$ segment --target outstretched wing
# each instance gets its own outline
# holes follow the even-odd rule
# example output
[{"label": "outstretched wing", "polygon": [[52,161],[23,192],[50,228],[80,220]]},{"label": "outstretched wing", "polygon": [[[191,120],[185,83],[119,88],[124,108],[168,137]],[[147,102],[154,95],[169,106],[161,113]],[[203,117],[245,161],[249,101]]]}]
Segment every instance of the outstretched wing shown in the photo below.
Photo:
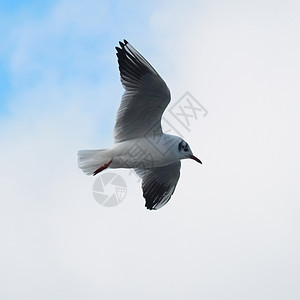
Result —
[{"label": "outstretched wing", "polygon": [[181,165],[180,161],[166,166],[149,169],[135,169],[135,172],[142,178],[142,182],[143,196],[145,198],[146,202],[145,206],[149,209],[152,210],[152,209],[156,210],[160,208],[166,204],[170,199],[175,189],[180,176],[180,169]]},{"label": "outstretched wing", "polygon": [[120,48],[116,46],[119,67],[122,85],[125,89],[125,93],[123,94],[121,104],[118,111],[114,132],[115,142],[120,142],[126,140],[143,137],[147,135],[162,134],[161,123],[161,118],[164,111],[170,101],[170,92],[166,84],[155,70],[144,57],[125,40],[124,43],[120,42]]}]

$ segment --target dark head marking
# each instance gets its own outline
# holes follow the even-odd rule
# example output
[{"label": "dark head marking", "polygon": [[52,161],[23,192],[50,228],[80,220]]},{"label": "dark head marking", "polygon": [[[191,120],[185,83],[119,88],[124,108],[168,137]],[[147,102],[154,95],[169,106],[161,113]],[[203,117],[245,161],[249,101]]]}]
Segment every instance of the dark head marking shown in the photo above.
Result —
[{"label": "dark head marking", "polygon": [[179,152],[183,151],[186,152],[190,149],[188,149],[188,144],[183,140],[179,143],[178,148]]}]

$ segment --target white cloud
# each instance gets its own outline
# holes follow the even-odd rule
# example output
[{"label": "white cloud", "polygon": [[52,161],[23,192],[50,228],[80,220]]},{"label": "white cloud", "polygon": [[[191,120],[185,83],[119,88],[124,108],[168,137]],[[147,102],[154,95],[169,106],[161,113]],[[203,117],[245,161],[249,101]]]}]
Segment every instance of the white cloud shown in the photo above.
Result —
[{"label": "white cloud", "polygon": [[[172,5],[167,1],[158,6],[151,18],[153,42],[145,40],[145,36],[138,36],[134,44],[153,64],[169,84],[175,101],[188,89],[208,110],[208,115],[193,125],[193,131],[185,136],[194,151],[203,161],[202,167],[191,161],[183,161],[182,175],[173,198],[167,206],[155,213],[145,210],[141,191],[135,177],[127,176],[128,194],[123,204],[112,209],[104,209],[93,200],[91,193],[93,179],[82,174],[76,167],[76,151],[82,148],[109,146],[115,111],[121,91],[114,54],[110,57],[110,42],[96,36],[101,34],[100,25],[112,17],[113,12],[98,20],[98,12],[103,6],[94,2],[83,5],[64,1],[58,3],[45,19],[35,20],[14,31],[16,39],[11,57],[16,87],[20,88],[10,107],[11,119],[1,123],[1,158],[0,167],[2,210],[0,227],[3,245],[1,249],[1,297],[7,299],[70,299],[152,298],[167,299],[199,298],[204,299],[297,299],[300,293],[298,288],[299,262],[297,258],[299,250],[299,184],[299,146],[297,137],[299,102],[297,96],[296,75],[299,68],[299,59],[295,47],[298,37],[295,3],[245,2],[176,2]],[[72,41],[62,48],[60,43],[64,38],[79,41],[91,35],[102,46],[93,50]],[[100,65],[110,72],[108,76],[99,75],[99,83],[83,77],[93,78],[88,68],[96,69]],[[68,68],[72,70],[77,67],[84,75],[64,76],[63,71]],[[85,63],[65,61],[72,51]],[[127,33],[134,38],[134,21],[127,20]],[[26,77],[36,72],[39,80],[27,84]],[[112,26],[113,37],[123,34],[126,30]],[[55,56],[47,61],[44,56],[49,53]],[[120,171],[124,179],[127,171]],[[66,48],[68,53],[58,54]]]}]

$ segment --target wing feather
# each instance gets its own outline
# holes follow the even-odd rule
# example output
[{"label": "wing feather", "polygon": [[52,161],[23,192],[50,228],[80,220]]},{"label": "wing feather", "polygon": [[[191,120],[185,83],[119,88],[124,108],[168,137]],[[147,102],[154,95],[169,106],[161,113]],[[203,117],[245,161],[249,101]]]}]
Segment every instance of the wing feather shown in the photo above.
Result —
[{"label": "wing feather", "polygon": [[157,134],[162,133],[161,126],[161,118],[164,111],[170,101],[170,92],[166,84],[156,71],[144,57],[125,40],[124,43],[120,42],[120,47],[116,47],[120,74],[122,84],[125,89],[117,115],[114,133],[115,142],[120,142],[131,139],[143,137],[147,135],[153,135],[154,130]]},{"label": "wing feather", "polygon": [[135,169],[135,172],[142,178],[142,182],[143,196],[146,201],[145,205],[148,209],[152,210],[152,209],[156,210],[160,208],[166,204],[170,199],[175,190],[178,181],[180,176],[180,169],[181,165],[180,161],[166,166],[149,169]]}]

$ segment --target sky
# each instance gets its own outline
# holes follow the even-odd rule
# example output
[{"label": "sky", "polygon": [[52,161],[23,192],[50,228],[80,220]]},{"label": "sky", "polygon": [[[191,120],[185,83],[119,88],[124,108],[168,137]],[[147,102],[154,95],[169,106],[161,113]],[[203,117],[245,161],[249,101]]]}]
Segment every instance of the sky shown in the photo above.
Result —
[{"label": "sky", "polygon": [[[300,155],[299,129],[300,97],[299,83],[300,7],[298,1],[232,1],[129,1],[61,0],[52,1],[0,1],[0,152],[1,207],[0,218],[0,299],[230,299],[300,299],[300,250]],[[163,129],[180,132],[204,165],[190,161],[182,161],[181,176],[174,195],[166,206],[156,211],[145,210],[139,179],[127,170],[114,170],[125,182],[127,188],[124,202],[114,207],[99,205],[92,193],[95,178],[84,175],[77,167],[77,150],[110,147],[113,143],[113,128],[122,93],[114,47],[125,38],[147,58],[167,83],[171,91],[172,101],[164,116]],[[191,119],[187,129],[173,116],[187,91],[208,113]]]}]

